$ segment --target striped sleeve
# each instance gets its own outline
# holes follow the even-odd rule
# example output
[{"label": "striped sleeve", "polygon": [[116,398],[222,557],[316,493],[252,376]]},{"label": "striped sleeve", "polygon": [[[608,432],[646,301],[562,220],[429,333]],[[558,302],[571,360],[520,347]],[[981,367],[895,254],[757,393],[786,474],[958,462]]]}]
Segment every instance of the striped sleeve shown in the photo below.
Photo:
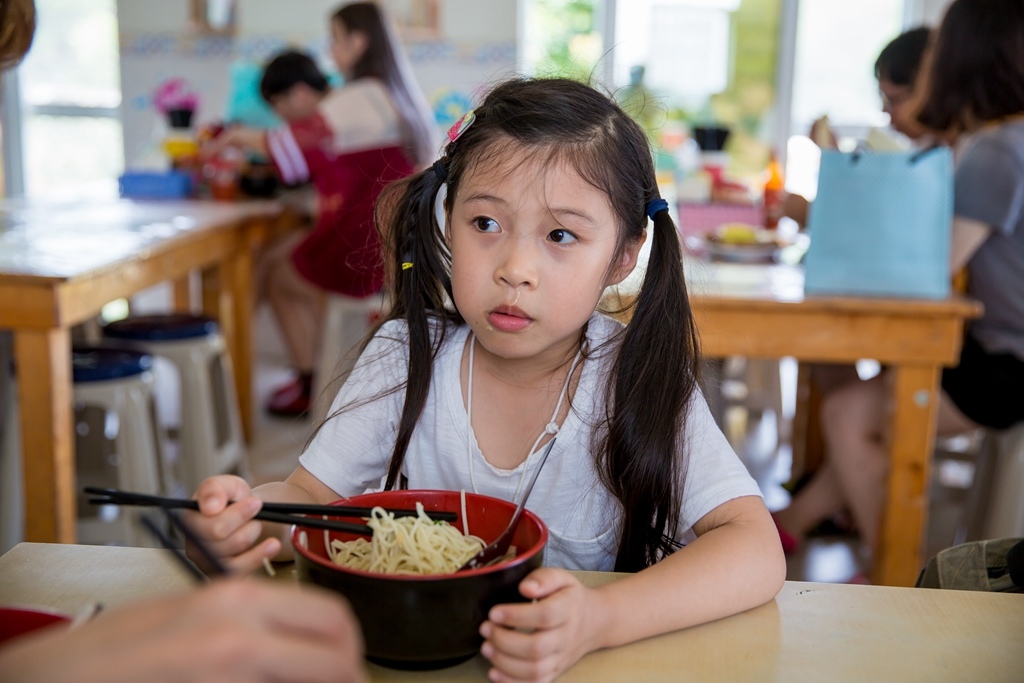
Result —
[{"label": "striped sleeve", "polygon": [[287,184],[297,184],[309,180],[310,176],[309,166],[305,157],[290,126],[286,125],[267,132],[267,148],[272,161],[277,168],[282,180]]}]

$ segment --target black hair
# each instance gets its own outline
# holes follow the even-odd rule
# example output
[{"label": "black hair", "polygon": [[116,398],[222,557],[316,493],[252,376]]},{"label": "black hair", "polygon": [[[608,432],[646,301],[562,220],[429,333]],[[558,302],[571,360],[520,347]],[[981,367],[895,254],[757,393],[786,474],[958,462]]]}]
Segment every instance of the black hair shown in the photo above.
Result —
[{"label": "black hair", "polygon": [[275,97],[286,93],[296,85],[302,83],[307,85],[314,90],[324,94],[330,87],[327,79],[309,54],[296,50],[287,50],[276,55],[267,62],[262,74],[259,86],[261,97],[269,103]]},{"label": "black hair", "polygon": [[341,6],[331,17],[342,30],[362,32],[366,37],[367,46],[363,55],[354,66],[349,77],[353,80],[372,76],[383,82],[400,117],[408,155],[414,165],[421,167],[430,162],[436,153],[435,133],[433,116],[424,96],[413,77],[400,43],[396,37],[380,6],[373,2],[357,2]]},{"label": "black hair", "polygon": [[[443,343],[445,327],[465,322],[452,305],[451,257],[434,216],[435,198],[443,181],[448,184],[444,210],[449,215],[465,173],[500,156],[521,150],[550,163],[565,163],[607,195],[619,229],[617,253],[641,239],[647,226],[646,204],[659,197],[651,150],[643,130],[613,100],[585,84],[565,79],[512,79],[494,87],[475,111],[475,121],[448,147],[438,165],[388,186],[377,203],[377,215],[394,300],[388,319],[404,319],[408,327],[409,361],[404,403],[386,482],[388,488],[397,484],[408,444],[424,407],[431,382],[433,362]],[[633,305],[631,322],[613,343],[618,344],[606,398],[607,413],[599,417],[592,451],[602,481],[620,503],[623,517],[615,567],[621,571],[637,571],[657,561],[677,547],[671,539],[679,520],[684,470],[685,416],[695,391],[699,342],[684,283],[681,248],[677,228],[666,209],[653,216],[653,241],[645,277]]]},{"label": "black hair", "polygon": [[947,9],[932,46],[924,91],[924,99],[917,118],[925,126],[933,130],[957,134],[974,126],[1024,112],[1024,3],[1020,0],[956,0]]},{"label": "black hair", "polygon": [[927,27],[922,26],[905,31],[888,43],[879,54],[874,65],[874,72],[877,80],[886,80],[898,86],[913,86],[923,59],[924,53],[927,47],[931,30]]}]

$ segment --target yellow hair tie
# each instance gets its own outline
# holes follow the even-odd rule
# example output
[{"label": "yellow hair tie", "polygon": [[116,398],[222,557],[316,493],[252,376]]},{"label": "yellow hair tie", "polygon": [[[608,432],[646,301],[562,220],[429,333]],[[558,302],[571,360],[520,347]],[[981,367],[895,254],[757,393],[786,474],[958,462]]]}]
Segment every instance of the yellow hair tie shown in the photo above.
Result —
[{"label": "yellow hair tie", "polygon": [[409,262],[403,262],[401,265],[402,271],[407,270],[412,268],[413,267],[413,263]]}]

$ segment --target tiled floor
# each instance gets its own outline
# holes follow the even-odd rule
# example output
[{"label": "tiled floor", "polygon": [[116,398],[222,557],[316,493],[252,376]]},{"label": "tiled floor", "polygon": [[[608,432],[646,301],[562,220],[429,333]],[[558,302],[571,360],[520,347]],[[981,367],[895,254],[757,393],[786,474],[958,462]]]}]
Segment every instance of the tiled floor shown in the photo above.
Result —
[{"label": "tiled floor", "polygon": [[[793,408],[795,389],[795,362],[782,363],[783,420],[777,421],[772,412],[754,412],[737,405],[729,408],[725,412],[726,434],[760,486],[770,509],[785,507],[790,495],[781,485],[789,479],[791,460],[787,432]],[[313,426],[309,420],[284,420],[267,416],[261,412],[257,420],[250,457],[255,483],[282,479],[293,469]],[[847,581],[866,566],[856,538],[848,536],[822,536],[809,539],[800,552],[788,558],[788,579],[833,582]],[[931,508],[928,547],[929,555],[953,543],[954,531],[959,520],[963,501],[963,490],[956,487],[936,486]],[[262,405],[272,389],[290,378],[282,353],[274,348],[265,348],[258,353],[256,378],[258,405]],[[956,473],[947,473],[945,479],[956,479]],[[935,467],[940,474],[944,468]]]}]

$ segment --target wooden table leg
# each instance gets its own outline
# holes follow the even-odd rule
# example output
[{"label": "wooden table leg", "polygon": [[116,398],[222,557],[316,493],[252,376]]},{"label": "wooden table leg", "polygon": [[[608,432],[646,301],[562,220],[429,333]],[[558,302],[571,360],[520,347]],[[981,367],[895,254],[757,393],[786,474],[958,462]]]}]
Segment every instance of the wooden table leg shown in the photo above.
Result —
[{"label": "wooden table leg", "polygon": [[791,475],[786,485],[792,490],[805,474],[810,474],[818,463],[814,463],[810,452],[811,430],[815,429],[819,419],[820,397],[818,396],[811,378],[811,365],[801,361],[798,365],[795,408],[790,437],[792,457]]},{"label": "wooden table leg", "polygon": [[231,262],[224,270],[225,285],[231,290],[233,339],[232,358],[243,432],[247,441],[251,441],[254,421],[253,388],[254,353],[253,346],[253,252],[247,239],[243,238],[242,243],[235,253]]},{"label": "wooden table leg", "polygon": [[192,310],[192,301],[191,274],[187,274],[183,277],[172,281],[173,311],[183,313],[190,313]]},{"label": "wooden table leg", "polygon": [[25,541],[74,543],[76,539],[76,481],[73,428],[70,335],[68,328],[38,330],[16,330],[14,336],[17,373],[24,481]]},{"label": "wooden table leg", "polygon": [[202,306],[205,314],[215,316],[219,320],[232,363],[243,434],[246,441],[251,441],[254,420],[252,391],[253,375],[252,312],[253,306],[253,238],[265,229],[265,220],[256,220],[239,230],[239,242],[230,259],[202,272]]},{"label": "wooden table leg", "polygon": [[937,415],[939,367],[931,365],[915,366],[904,365],[892,367],[891,389],[892,407],[889,437],[889,469],[886,495],[872,577],[873,583],[894,586],[913,586],[923,565],[924,533],[927,521],[928,501],[927,494]]}]

